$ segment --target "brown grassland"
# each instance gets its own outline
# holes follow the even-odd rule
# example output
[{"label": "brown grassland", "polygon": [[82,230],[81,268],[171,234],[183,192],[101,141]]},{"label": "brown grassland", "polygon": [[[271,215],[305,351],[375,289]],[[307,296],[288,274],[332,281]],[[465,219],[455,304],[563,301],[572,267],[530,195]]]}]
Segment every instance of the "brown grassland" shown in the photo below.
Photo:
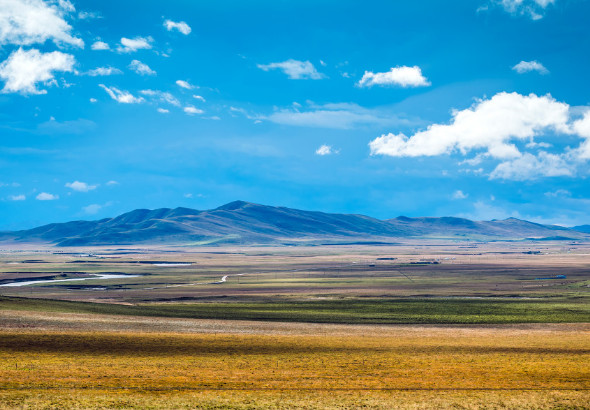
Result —
[{"label": "brown grassland", "polygon": [[[477,408],[590,408],[590,319],[588,315],[588,248],[573,250],[543,243],[543,254],[524,254],[521,245],[500,247],[416,249],[412,247],[322,250],[247,250],[229,254],[183,252],[176,254],[149,252],[103,260],[45,253],[0,253],[0,281],[51,276],[74,270],[78,276],[103,272],[145,273],[142,277],[91,282],[91,287],[69,282],[0,289],[1,294],[12,298],[0,298],[0,408]],[[470,310],[470,298],[513,298],[527,304],[532,297],[548,310],[556,309],[551,323],[519,323],[507,312],[501,322],[481,320],[476,324],[436,324],[435,312],[424,311],[424,324],[364,324],[365,316],[350,316],[343,307],[349,302],[363,305],[364,299],[389,301],[392,310],[398,309],[396,297],[413,298],[440,297],[439,307],[446,308],[446,301],[460,298]],[[250,306],[246,317],[255,317],[261,303],[282,309],[290,303],[309,301],[326,302],[326,309],[338,309],[344,323],[305,323],[318,312],[302,312],[284,321],[208,319],[193,315],[206,302],[217,308]],[[81,309],[81,304],[61,305],[45,299],[101,302],[109,305],[101,312]],[[142,260],[190,261],[198,264],[191,268],[137,265]],[[157,309],[170,313],[170,306],[197,306],[196,310],[182,310],[182,316],[160,317]],[[425,266],[410,262],[437,257],[442,264]],[[567,272],[567,279],[558,281],[535,278]],[[211,284],[222,276],[248,272],[242,277],[230,276],[227,282]],[[449,310],[448,321],[461,316],[454,310]],[[390,321],[382,310],[369,311]],[[138,307],[137,315],[120,309]],[[577,323],[559,323],[572,316]]]}]

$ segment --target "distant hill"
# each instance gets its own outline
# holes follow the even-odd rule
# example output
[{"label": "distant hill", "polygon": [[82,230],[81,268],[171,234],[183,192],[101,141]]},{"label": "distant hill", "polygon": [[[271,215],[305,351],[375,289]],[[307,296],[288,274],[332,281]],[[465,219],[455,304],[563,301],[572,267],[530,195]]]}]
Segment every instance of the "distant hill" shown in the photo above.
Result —
[{"label": "distant hill", "polygon": [[590,225],[581,225],[579,226],[575,226],[571,228],[571,229],[576,231],[590,234]]},{"label": "distant hill", "polygon": [[381,220],[358,214],[335,214],[261,205],[242,201],[235,201],[215,209],[202,211],[187,208],[138,209],[116,217],[93,221],[78,221],[50,224],[28,230],[0,233],[0,241],[44,242],[62,246],[76,246],[151,243],[189,243],[197,245],[230,244],[268,244],[384,242],[391,243],[400,238],[425,238],[507,240],[560,238],[565,240],[590,238],[586,232],[550,225],[544,225],[512,218],[489,221],[475,221],[452,217],[432,217],[410,218],[401,216],[393,219]]}]

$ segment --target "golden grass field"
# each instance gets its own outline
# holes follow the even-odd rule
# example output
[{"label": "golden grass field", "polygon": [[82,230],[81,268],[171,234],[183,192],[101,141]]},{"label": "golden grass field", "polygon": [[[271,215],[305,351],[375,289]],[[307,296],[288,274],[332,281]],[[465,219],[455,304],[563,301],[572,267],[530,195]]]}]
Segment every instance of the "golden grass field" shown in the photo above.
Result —
[{"label": "golden grass field", "polygon": [[[69,314],[71,326],[67,331],[59,330],[59,317],[53,321],[46,314],[30,312],[10,312],[15,319],[0,331],[0,407],[12,408],[329,408],[587,408],[590,401],[590,324],[475,326],[373,326],[192,320],[186,319],[128,318],[122,322],[115,316]],[[95,327],[98,331],[83,330]]]}]

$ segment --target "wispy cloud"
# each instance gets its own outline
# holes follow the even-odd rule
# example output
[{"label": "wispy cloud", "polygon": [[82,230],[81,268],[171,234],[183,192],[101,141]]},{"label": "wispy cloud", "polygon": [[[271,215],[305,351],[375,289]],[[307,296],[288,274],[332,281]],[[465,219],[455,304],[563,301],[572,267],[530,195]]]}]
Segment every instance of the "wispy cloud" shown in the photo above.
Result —
[{"label": "wispy cloud", "polygon": [[399,117],[395,114],[386,110],[374,109],[368,109],[352,103],[333,103],[320,105],[311,104],[307,107],[293,106],[292,108],[278,109],[271,114],[254,116],[248,114],[248,118],[271,121],[272,122],[286,125],[310,127],[322,128],[345,129],[350,129],[362,127],[381,126],[408,125],[412,124],[409,120]]},{"label": "wispy cloud", "polygon": [[128,67],[132,70],[141,75],[156,75],[156,71],[152,70],[147,64],[145,64],[138,60],[132,60]]},{"label": "wispy cloud", "polygon": [[151,97],[158,101],[167,103],[176,106],[181,106],[180,101],[170,93],[157,90],[146,89],[139,92],[143,95]]},{"label": "wispy cloud", "polygon": [[325,78],[325,75],[319,73],[311,62],[307,61],[302,61],[291,59],[282,62],[278,62],[267,64],[258,64],[257,67],[265,71],[277,69],[281,70],[287,75],[289,79],[312,79],[316,80]]},{"label": "wispy cloud", "polygon": [[97,68],[90,70],[84,74],[91,76],[106,76],[123,74],[124,73],[120,70],[116,68],[112,67],[97,67]]},{"label": "wispy cloud", "polygon": [[204,113],[204,111],[193,106],[187,106],[183,108],[184,112],[190,115],[200,114]]},{"label": "wispy cloud", "polygon": [[541,74],[548,74],[549,70],[546,69],[543,64],[542,64],[537,61],[522,61],[511,68],[519,74],[527,73],[528,72],[535,71]]},{"label": "wispy cloud", "polygon": [[455,199],[459,200],[463,199],[466,199],[469,195],[465,193],[461,190],[457,190],[453,193],[452,198]]},{"label": "wispy cloud", "polygon": [[176,84],[182,88],[187,89],[191,89],[195,87],[188,82],[183,80],[178,80],[177,79]]},{"label": "wispy cloud", "polygon": [[485,11],[490,9],[489,5],[504,8],[503,9],[507,12],[515,16],[526,16],[533,20],[538,20],[542,19],[546,10],[550,5],[554,4],[556,0],[490,0],[490,4],[479,7],[477,11]]},{"label": "wispy cloud", "polygon": [[132,104],[133,103],[141,103],[145,101],[142,97],[136,97],[127,91],[121,90],[115,87],[108,87],[103,84],[98,85],[105,90],[112,99],[120,103]]}]

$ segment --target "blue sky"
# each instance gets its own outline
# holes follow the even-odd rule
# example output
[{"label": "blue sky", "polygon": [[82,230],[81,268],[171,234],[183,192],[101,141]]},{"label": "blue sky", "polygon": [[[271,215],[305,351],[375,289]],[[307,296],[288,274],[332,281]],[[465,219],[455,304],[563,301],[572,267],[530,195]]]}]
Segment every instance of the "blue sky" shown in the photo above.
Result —
[{"label": "blue sky", "polygon": [[583,0],[544,0],[386,1],[109,1],[0,0],[0,230],[28,228],[51,222],[110,217],[136,208],[187,207],[206,210],[237,199],[267,204],[330,212],[361,213],[376,217],[453,215],[477,219],[514,217],[564,225],[589,223],[590,100],[587,75],[590,64],[590,2]]}]

